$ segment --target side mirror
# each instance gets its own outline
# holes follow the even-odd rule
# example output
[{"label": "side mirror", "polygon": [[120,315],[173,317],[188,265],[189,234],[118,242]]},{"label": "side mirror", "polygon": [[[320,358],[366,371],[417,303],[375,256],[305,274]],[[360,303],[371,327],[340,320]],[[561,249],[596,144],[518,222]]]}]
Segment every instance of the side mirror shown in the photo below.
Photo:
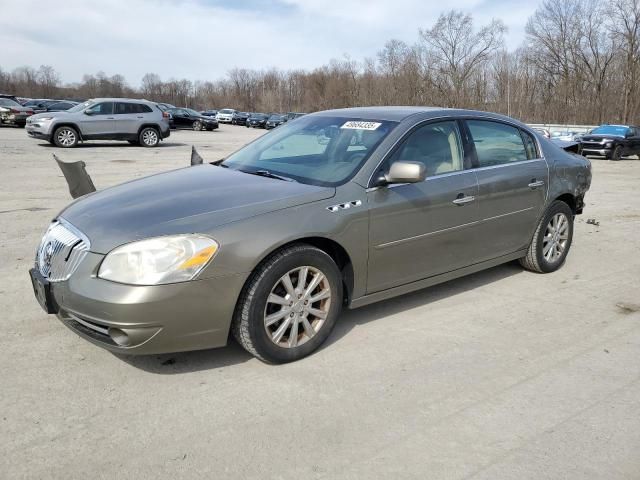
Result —
[{"label": "side mirror", "polygon": [[94,115],[94,112],[91,110],[89,109],[84,111],[84,114],[90,116]]},{"label": "side mirror", "polygon": [[391,165],[389,172],[380,179],[382,184],[418,183],[424,181],[426,177],[426,169],[423,163],[417,162],[402,161],[400,162],[396,162]]}]

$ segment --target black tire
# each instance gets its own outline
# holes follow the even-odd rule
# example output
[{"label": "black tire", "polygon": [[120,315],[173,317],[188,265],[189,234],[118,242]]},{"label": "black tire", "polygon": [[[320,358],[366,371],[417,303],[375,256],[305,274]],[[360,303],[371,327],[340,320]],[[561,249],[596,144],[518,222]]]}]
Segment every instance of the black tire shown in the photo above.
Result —
[{"label": "black tire", "polygon": [[[556,200],[550,206],[540,221],[536,229],[526,255],[519,260],[522,266],[528,270],[539,273],[549,273],[557,270],[563,265],[571,246],[573,235],[574,212],[565,202]],[[558,215],[563,215],[567,223],[566,238],[562,252],[557,258],[547,259],[544,251],[549,242],[558,241],[548,231],[551,227],[551,221]],[[552,245],[550,249],[556,249]],[[551,237],[547,237],[548,232]]]},{"label": "black tire", "polygon": [[72,127],[68,126],[63,126],[57,128],[54,132],[53,137],[53,141],[56,146],[62,148],[71,148],[75,147],[78,143],[79,139],[79,135],[76,129]]},{"label": "black tire", "polygon": [[616,145],[616,146],[613,151],[611,156],[611,160],[617,161],[621,160],[623,151],[623,146],[621,145]]},{"label": "black tire", "polygon": [[160,141],[160,133],[156,128],[152,127],[144,127],[140,132],[138,137],[138,141],[141,146],[148,148],[156,147]]},{"label": "black tire", "polygon": [[[277,251],[262,262],[252,274],[245,285],[237,303],[232,324],[232,333],[243,348],[256,357],[268,363],[285,363],[301,359],[315,351],[329,336],[342,307],[343,289],[340,272],[334,261],[326,252],[307,244],[296,244]],[[290,347],[280,346],[273,342],[265,324],[265,315],[267,311],[267,299],[282,277],[292,270],[306,265],[323,273],[328,283],[331,294],[326,317],[315,334],[306,338],[305,342],[297,346]],[[277,328],[288,320],[286,313],[280,323],[272,328]],[[307,335],[302,329],[296,337]],[[292,326],[284,328],[290,335]],[[300,322],[298,328],[303,328]]]},{"label": "black tire", "polygon": [[194,121],[192,125],[192,129],[195,131],[200,131],[203,129],[203,125],[201,121],[197,120],[195,121]]}]

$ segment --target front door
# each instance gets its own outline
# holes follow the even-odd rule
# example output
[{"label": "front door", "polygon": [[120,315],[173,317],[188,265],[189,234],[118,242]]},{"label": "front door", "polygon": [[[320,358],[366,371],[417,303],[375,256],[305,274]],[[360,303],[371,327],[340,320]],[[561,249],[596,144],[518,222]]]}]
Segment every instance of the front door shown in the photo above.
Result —
[{"label": "front door", "polygon": [[113,135],[115,128],[115,118],[113,112],[113,102],[100,102],[92,106],[85,110],[81,120],[78,122],[80,127],[81,133],[84,138],[104,138]]},{"label": "front door", "polygon": [[476,254],[473,243],[475,226],[478,219],[478,186],[474,170],[465,169],[464,150],[457,121],[441,121],[423,125],[414,130],[400,145],[384,163],[381,170],[386,172],[394,161],[419,161],[426,165],[427,179],[421,183],[392,185],[370,189],[367,195],[370,214],[369,259],[367,293],[372,293],[454,270],[472,264]]}]

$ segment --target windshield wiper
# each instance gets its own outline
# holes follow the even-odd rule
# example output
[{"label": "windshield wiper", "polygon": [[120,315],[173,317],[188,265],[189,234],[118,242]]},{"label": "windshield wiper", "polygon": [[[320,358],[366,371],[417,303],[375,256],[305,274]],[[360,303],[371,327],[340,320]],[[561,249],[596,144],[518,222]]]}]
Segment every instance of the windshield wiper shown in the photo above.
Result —
[{"label": "windshield wiper", "polygon": [[253,171],[243,170],[239,170],[245,173],[271,178],[277,179],[290,182],[296,182],[295,180],[289,177],[284,176],[272,173],[267,170],[259,170]]}]

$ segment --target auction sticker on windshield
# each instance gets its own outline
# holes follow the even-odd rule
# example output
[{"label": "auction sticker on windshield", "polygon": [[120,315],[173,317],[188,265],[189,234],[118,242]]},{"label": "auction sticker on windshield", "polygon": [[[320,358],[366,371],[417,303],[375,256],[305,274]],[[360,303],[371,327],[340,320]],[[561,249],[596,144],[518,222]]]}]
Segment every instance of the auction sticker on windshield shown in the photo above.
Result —
[{"label": "auction sticker on windshield", "polygon": [[377,122],[353,121],[349,121],[340,127],[342,129],[348,129],[369,130],[375,130],[382,124]]}]

